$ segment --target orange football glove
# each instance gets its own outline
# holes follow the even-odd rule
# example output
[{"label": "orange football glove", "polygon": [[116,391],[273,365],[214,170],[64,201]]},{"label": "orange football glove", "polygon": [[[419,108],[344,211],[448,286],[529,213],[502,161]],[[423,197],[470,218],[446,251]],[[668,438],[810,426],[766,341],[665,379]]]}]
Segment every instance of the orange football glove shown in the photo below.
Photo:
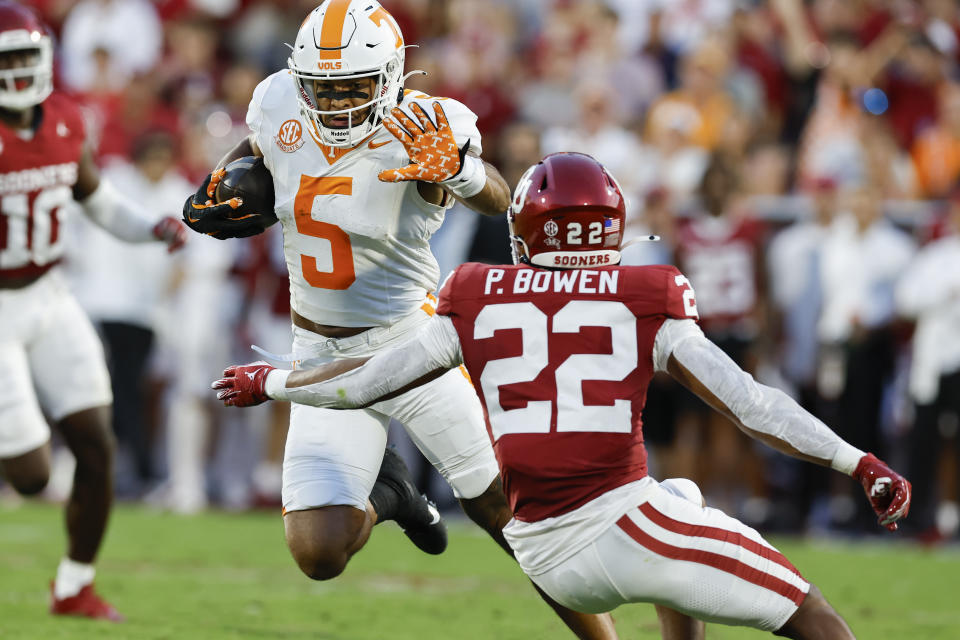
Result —
[{"label": "orange football glove", "polygon": [[410,109],[419,122],[420,126],[412,120],[398,107],[391,109],[391,115],[397,120],[384,119],[384,125],[403,145],[412,163],[406,167],[381,171],[378,176],[381,181],[396,182],[413,180],[427,182],[439,183],[454,177],[461,169],[461,156],[452,131],[442,108],[438,102],[434,102],[433,107],[436,118],[436,126],[417,103],[412,104]]},{"label": "orange football glove", "polygon": [[377,177],[384,182],[419,181],[441,184],[452,193],[462,198],[468,198],[480,192],[486,183],[486,171],[482,161],[477,157],[467,153],[470,147],[469,139],[462,149],[458,147],[442,106],[436,101],[432,104],[437,123],[435,125],[418,103],[412,104],[410,109],[419,122],[419,126],[399,108],[392,109],[391,114],[395,120],[385,119],[383,124],[403,145],[411,161],[406,167],[381,171]]}]

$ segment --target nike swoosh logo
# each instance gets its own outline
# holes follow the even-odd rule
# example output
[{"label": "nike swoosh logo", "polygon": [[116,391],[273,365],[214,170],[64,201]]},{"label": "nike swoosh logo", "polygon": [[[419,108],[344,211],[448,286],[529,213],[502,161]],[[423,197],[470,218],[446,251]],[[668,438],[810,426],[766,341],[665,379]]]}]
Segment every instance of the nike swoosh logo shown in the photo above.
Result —
[{"label": "nike swoosh logo", "polygon": [[368,148],[371,149],[375,149],[379,147],[383,146],[392,142],[394,140],[386,140],[386,141],[378,143],[375,144],[373,140],[368,143]]},{"label": "nike swoosh logo", "polygon": [[428,509],[432,516],[432,520],[430,523],[431,526],[436,524],[440,522],[441,518],[440,514],[436,508],[431,505],[428,505]]}]

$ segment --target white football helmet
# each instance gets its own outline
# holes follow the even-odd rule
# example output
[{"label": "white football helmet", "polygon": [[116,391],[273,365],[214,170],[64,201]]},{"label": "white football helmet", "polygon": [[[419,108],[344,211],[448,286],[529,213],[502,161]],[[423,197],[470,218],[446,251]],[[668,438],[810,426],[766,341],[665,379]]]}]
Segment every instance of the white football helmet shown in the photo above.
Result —
[{"label": "white football helmet", "polygon": [[[300,111],[320,143],[338,147],[353,147],[382,125],[383,117],[401,101],[403,89],[404,43],[399,27],[393,17],[374,0],[326,0],[311,12],[301,26],[288,61],[288,66],[296,83]],[[316,80],[349,79],[373,76],[377,82],[375,92],[369,101],[357,107],[335,111],[322,111],[318,109],[314,84]],[[348,114],[348,125],[343,128],[324,127],[322,116]],[[354,114],[370,107],[370,113],[361,121],[355,121]]]},{"label": "white football helmet", "polygon": [[51,93],[53,85],[53,47],[52,40],[44,24],[27,8],[12,2],[2,1],[0,5],[0,55],[16,51],[25,52],[27,59],[27,65],[0,69],[0,107],[16,111],[22,111],[41,103]]}]

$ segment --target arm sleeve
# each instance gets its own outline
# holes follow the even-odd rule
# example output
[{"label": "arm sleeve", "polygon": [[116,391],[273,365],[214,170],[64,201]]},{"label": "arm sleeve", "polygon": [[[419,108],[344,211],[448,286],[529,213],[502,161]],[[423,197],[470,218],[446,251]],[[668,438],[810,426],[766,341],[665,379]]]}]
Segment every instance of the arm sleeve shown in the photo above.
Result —
[{"label": "arm sleeve", "polygon": [[96,189],[86,198],[80,202],[83,211],[92,221],[119,239],[129,242],[145,242],[157,240],[153,232],[156,220],[143,213],[136,203],[119,192],[107,179],[102,177]]},{"label": "arm sleeve", "polygon": [[335,408],[354,408],[366,406],[436,370],[453,368],[462,362],[461,346],[451,318],[435,315],[413,340],[399,347],[379,353],[361,367],[322,382],[296,387],[285,387],[289,372],[278,373],[272,371],[267,382],[267,394],[273,399],[320,407]]},{"label": "arm sleeve", "polygon": [[768,435],[787,444],[797,451],[812,457],[830,461],[832,469],[851,475],[865,453],[847,443],[822,422],[804,410],[782,391],[760,384],[740,368],[722,351],[705,337],[693,321],[667,319],[658,331],[654,346],[654,363],[657,370],[664,371],[671,355],[721,401],[745,427],[752,431]]}]

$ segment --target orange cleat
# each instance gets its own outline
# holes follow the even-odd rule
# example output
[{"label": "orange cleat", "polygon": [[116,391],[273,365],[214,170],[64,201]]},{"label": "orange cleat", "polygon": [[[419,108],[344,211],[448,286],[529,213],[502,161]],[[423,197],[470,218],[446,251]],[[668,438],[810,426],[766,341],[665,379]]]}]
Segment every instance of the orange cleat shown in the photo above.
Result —
[{"label": "orange cleat", "polygon": [[92,584],[86,585],[74,596],[58,599],[53,594],[53,582],[51,582],[51,601],[50,612],[54,615],[64,615],[79,616],[115,622],[123,622],[124,618],[115,608],[100,597],[95,591]]}]

